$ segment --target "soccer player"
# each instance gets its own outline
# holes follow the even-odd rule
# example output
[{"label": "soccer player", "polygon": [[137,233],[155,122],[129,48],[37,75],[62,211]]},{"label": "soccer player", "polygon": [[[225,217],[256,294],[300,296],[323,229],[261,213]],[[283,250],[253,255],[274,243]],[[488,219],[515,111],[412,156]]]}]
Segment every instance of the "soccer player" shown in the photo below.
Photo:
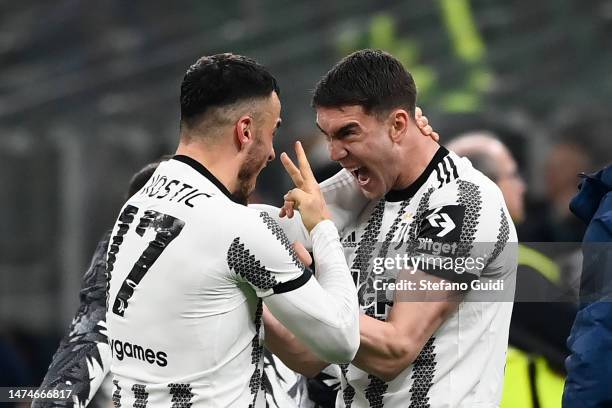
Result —
[{"label": "soccer player", "polygon": [[[343,239],[344,250],[357,286],[362,315],[360,319],[361,346],[351,364],[340,366],[342,386],[335,405],[339,407],[496,407],[501,397],[516,269],[516,233],[499,188],[470,164],[431,139],[422,137],[415,122],[416,89],[412,77],[394,57],[381,51],[363,50],[348,56],[331,69],[317,85],[313,99],[318,125],[328,140],[331,159],[340,163],[344,169],[321,184],[321,190]],[[311,376],[326,365],[310,353],[271,316],[265,314],[266,328],[275,352],[291,367]],[[285,198],[285,205],[280,212],[282,225],[291,240],[302,240],[308,249],[310,242],[294,213],[295,206],[300,204],[300,197],[291,190]],[[414,284],[424,282],[425,288],[417,293],[384,290],[381,284],[401,281],[406,274]],[[401,267],[385,269],[383,265],[401,253],[421,262],[407,273]],[[493,282],[502,283],[504,290],[497,295],[475,290]],[[278,210],[267,208],[271,215],[278,215]],[[472,267],[464,267],[470,258]]]},{"label": "soccer player", "polygon": [[113,230],[108,252],[107,271],[109,276],[107,321],[109,341],[111,348],[115,406],[203,406],[236,407],[258,406],[264,402],[262,387],[263,346],[262,313],[263,305],[320,358],[328,362],[347,363],[355,356],[359,342],[356,294],[338,236],[301,146],[297,148],[299,167],[291,167],[299,188],[293,194],[300,199],[301,218],[312,242],[318,275],[316,280],[299,260],[286,236],[271,217],[244,205],[255,184],[259,172],[275,157],[272,140],[280,122],[279,92],[275,79],[259,64],[242,56],[223,54],[200,59],[188,69],[181,85],[181,123],[179,144],[175,157],[160,165],[148,183],[124,205]]}]

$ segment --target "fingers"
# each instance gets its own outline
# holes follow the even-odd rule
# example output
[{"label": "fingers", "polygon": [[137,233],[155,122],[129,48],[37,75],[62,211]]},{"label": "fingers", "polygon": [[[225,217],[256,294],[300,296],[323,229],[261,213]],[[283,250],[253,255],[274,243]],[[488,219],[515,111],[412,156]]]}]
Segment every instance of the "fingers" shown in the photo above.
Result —
[{"label": "fingers", "polygon": [[284,203],[283,207],[284,211],[288,218],[292,218],[295,210],[299,210],[301,202],[306,198],[307,194],[303,191],[297,188],[289,191],[284,197]]},{"label": "fingers", "polygon": [[417,106],[415,109],[415,117],[416,123],[420,131],[424,136],[428,136],[432,138],[435,142],[439,142],[440,137],[438,133],[434,131],[431,125],[429,125],[428,118],[422,114],[422,110]]},{"label": "fingers", "polygon": [[294,209],[295,203],[292,201],[285,201],[281,210],[282,215],[281,216],[282,218],[285,214],[288,218],[293,218],[294,214]]},{"label": "fingers", "polygon": [[300,170],[295,165],[286,153],[283,152],[281,155],[281,161],[285,169],[289,175],[296,186],[296,187],[301,188],[304,184],[304,179]]},{"label": "fingers", "polygon": [[301,243],[297,241],[293,243],[293,247],[295,251],[298,258],[304,265],[309,266],[312,264],[312,258],[311,256],[305,248],[302,243]]},{"label": "fingers", "polygon": [[295,149],[297,157],[299,169],[301,171],[301,175],[304,181],[309,182],[314,182],[316,185],[316,180],[310,166],[303,148],[301,142],[297,141],[295,144]]},{"label": "fingers", "polygon": [[421,108],[417,106],[416,108],[415,106],[415,119],[418,119],[422,116],[422,112]]},{"label": "fingers", "polygon": [[[423,116],[422,116],[417,119],[416,118],[417,126],[421,129],[422,133],[426,127],[429,126],[428,119],[427,117]],[[430,127],[431,129],[431,126]]]}]

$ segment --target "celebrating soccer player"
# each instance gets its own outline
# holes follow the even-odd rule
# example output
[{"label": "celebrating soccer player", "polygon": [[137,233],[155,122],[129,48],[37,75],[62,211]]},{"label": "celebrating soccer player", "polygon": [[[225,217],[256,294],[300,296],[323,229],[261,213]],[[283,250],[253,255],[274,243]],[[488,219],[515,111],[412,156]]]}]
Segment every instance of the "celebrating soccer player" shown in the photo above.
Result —
[{"label": "celebrating soccer player", "polygon": [[[501,396],[516,269],[516,233],[499,188],[466,160],[440,146],[434,139],[422,137],[415,116],[416,87],[411,76],[396,58],[382,51],[364,50],[348,56],[331,69],[317,85],[313,99],[319,128],[327,137],[331,159],[340,163],[344,169],[321,184],[321,190],[345,244],[345,254],[358,289],[358,297],[363,314],[360,321],[361,346],[352,363],[340,366],[342,386],[335,405],[342,407],[498,407]],[[273,317],[266,315],[267,336],[274,338],[275,352],[292,367],[310,375],[325,366],[293,337],[288,335]],[[310,244],[307,234],[293,215],[300,198],[291,190],[279,215],[291,217],[280,221],[290,238]],[[392,269],[381,275],[373,271],[374,259],[382,259],[385,264],[400,252],[409,255],[420,268],[409,272]],[[401,280],[408,275],[407,287],[426,288],[415,293],[379,290],[382,284]],[[493,287],[493,283],[505,289],[498,295],[480,293],[476,288]],[[271,215],[278,215],[278,210],[267,208]]]},{"label": "celebrating soccer player", "polygon": [[175,156],[160,165],[148,183],[123,206],[112,234],[108,254],[107,326],[111,350],[115,405],[169,406],[178,402],[185,406],[259,406],[264,400],[262,381],[263,349],[262,311],[264,302],[271,312],[320,358],[328,362],[347,363],[353,359],[359,344],[356,292],[343,254],[336,227],[329,219],[329,213],[302,150],[298,150],[299,165],[293,176],[299,177],[302,218],[313,245],[318,274],[317,278],[301,263],[284,233],[271,217],[244,205],[262,168],[275,157],[272,139],[281,122],[279,92],[275,79],[261,66],[249,58],[228,54],[201,58],[188,69],[181,86],[181,128],[179,145]]}]

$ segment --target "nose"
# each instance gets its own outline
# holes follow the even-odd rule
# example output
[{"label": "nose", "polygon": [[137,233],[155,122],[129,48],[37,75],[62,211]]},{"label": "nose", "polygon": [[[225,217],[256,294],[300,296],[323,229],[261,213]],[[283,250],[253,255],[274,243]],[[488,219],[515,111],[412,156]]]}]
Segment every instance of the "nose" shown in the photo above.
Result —
[{"label": "nose", "polygon": [[332,140],[328,142],[328,147],[330,155],[330,159],[334,161],[339,161],[345,158],[348,154],[341,140]]},{"label": "nose", "polygon": [[271,150],[270,156],[269,154],[268,158],[268,162],[270,162],[274,160],[275,158],[275,152],[273,147]]}]

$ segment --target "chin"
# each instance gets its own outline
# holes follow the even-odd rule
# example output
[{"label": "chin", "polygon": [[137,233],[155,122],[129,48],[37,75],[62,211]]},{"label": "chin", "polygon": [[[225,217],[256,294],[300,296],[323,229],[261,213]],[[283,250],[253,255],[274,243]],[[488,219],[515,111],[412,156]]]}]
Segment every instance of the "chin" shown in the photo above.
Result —
[{"label": "chin", "polygon": [[366,190],[365,189],[360,187],[360,189],[363,195],[370,200],[376,200],[382,198],[385,194],[385,192],[376,190],[372,191]]}]

